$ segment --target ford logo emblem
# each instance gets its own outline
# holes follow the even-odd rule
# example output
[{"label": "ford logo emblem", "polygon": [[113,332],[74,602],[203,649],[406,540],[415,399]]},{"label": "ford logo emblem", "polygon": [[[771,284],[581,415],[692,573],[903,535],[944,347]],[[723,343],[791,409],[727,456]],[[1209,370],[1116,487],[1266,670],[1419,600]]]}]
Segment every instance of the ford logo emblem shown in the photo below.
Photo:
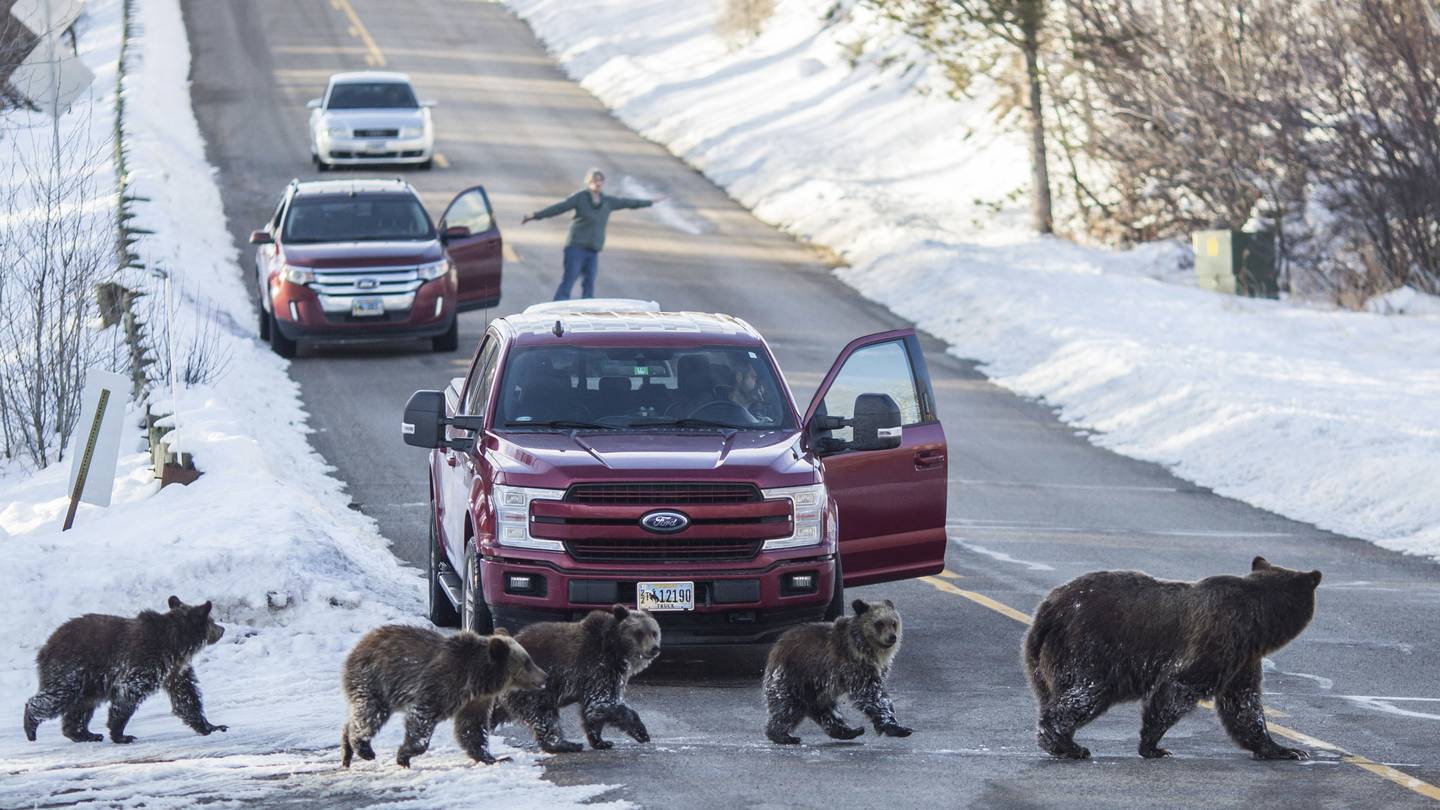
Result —
[{"label": "ford logo emblem", "polygon": [[671,511],[656,511],[644,515],[640,520],[640,524],[644,529],[656,533],[667,534],[682,531],[690,525],[690,519],[682,513]]},{"label": "ford logo emblem", "polygon": [[365,290],[372,289],[378,286],[378,281],[373,278],[361,278],[356,283],[356,288]]}]

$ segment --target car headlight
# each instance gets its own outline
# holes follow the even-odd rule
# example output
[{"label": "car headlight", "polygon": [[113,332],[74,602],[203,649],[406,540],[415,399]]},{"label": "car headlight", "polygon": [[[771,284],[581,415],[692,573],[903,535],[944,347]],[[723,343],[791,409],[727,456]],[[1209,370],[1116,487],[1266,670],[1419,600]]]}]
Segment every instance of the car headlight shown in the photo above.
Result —
[{"label": "car headlight", "polygon": [[422,137],[424,134],[424,127],[405,127],[400,129],[399,133],[399,137],[409,139]]},{"label": "car headlight", "polygon": [[288,264],[283,267],[281,275],[285,280],[295,284],[304,285],[315,281],[315,275],[310,269],[302,267],[293,266]]},{"label": "car headlight", "polygon": [[446,258],[438,261],[421,265],[417,267],[417,273],[422,280],[433,280],[439,278],[448,274],[451,268],[450,263]]},{"label": "car headlight", "polygon": [[564,551],[561,541],[533,538],[529,530],[530,503],[534,500],[562,500],[565,492],[560,490],[493,485],[492,496],[496,517],[496,542],[505,546],[550,551]]},{"label": "car headlight", "polygon": [[828,497],[824,484],[761,490],[765,499],[789,499],[792,503],[793,521],[791,536],[764,541],[764,550],[772,550],[817,545],[823,541]]},{"label": "car headlight", "polygon": [[337,138],[348,137],[350,132],[348,127],[341,127],[331,126],[326,129],[329,136]]}]

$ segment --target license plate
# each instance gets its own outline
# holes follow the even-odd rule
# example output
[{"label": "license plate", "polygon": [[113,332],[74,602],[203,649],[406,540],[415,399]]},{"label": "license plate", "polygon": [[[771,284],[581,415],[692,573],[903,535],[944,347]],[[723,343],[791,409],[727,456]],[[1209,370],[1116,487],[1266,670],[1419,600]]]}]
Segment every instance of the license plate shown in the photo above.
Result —
[{"label": "license plate", "polygon": [[641,609],[653,611],[686,611],[694,609],[694,583],[689,581],[682,582],[637,582],[637,606]]},{"label": "license plate", "polygon": [[366,151],[372,153],[382,153],[388,151],[387,143],[383,141],[373,141],[366,144]]},{"label": "license plate", "polygon": [[383,299],[376,297],[369,297],[367,298],[357,298],[352,301],[352,308],[351,312],[352,316],[361,317],[366,317],[383,316],[385,312],[384,307]]}]

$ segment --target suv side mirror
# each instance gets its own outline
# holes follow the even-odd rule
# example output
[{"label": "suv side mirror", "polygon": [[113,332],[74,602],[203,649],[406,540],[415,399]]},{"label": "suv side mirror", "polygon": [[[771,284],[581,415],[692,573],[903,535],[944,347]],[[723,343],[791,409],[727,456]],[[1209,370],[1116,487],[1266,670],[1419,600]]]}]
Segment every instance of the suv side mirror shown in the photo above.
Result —
[{"label": "suv side mirror", "polygon": [[470,230],[467,226],[459,225],[445,227],[441,234],[441,242],[447,242],[456,239],[462,239],[470,237],[472,235]]},{"label": "suv side mirror", "polygon": [[272,244],[274,240],[271,234],[264,230],[253,230],[250,235],[248,240],[250,244]]},{"label": "suv side mirror", "polygon": [[442,391],[422,390],[414,393],[406,404],[401,428],[404,441],[409,445],[431,449],[442,447],[445,443],[443,433],[445,413],[445,397]]},{"label": "suv side mirror", "polygon": [[311,99],[307,102],[307,107],[310,109],[320,109],[323,100],[319,98],[315,98]]},{"label": "suv side mirror", "polygon": [[864,451],[892,449],[900,446],[902,435],[902,420],[899,406],[891,396],[884,394],[867,393],[857,396],[852,421],[853,436],[849,449]]}]

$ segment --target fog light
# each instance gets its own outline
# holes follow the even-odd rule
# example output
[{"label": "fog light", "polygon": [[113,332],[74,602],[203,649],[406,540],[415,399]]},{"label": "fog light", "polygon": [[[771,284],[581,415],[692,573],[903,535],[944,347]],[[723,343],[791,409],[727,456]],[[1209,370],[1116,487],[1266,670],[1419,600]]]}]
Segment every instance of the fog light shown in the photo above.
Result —
[{"label": "fog light", "polygon": [[435,305],[434,317],[438,318],[442,314],[444,303],[443,297],[437,297]]},{"label": "fog light", "polygon": [[818,575],[814,572],[785,575],[781,582],[781,596],[787,596],[816,593],[818,589]]},{"label": "fog light", "polygon": [[297,304],[294,300],[289,303],[289,309],[292,320],[296,321],[300,321],[300,317]]},{"label": "fog light", "polygon": [[507,578],[507,589],[511,591],[529,591],[532,587],[532,581],[530,576],[526,575],[509,575]]},{"label": "fog light", "polygon": [[813,575],[807,574],[802,575],[791,575],[791,586],[798,590],[811,590],[814,586],[814,579]]}]

